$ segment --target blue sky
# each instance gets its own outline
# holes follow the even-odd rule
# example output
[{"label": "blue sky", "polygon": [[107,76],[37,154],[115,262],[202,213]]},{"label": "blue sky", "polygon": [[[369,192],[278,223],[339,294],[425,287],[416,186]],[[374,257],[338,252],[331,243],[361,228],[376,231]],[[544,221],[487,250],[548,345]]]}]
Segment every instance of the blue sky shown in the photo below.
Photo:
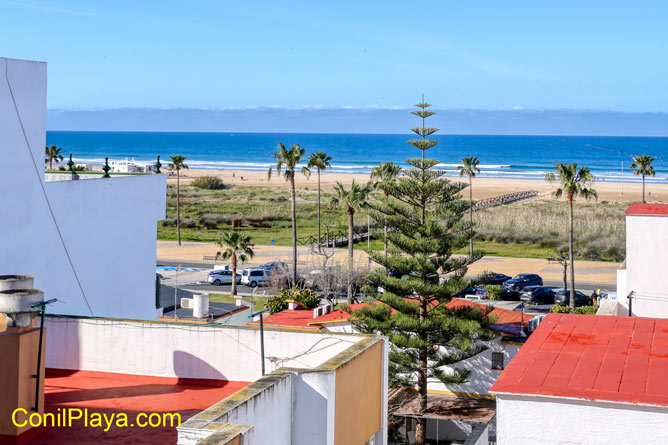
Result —
[{"label": "blue sky", "polygon": [[298,107],[400,107],[412,105],[423,91],[437,107],[452,109],[589,109],[631,112],[668,112],[667,2],[563,1],[557,2],[507,1],[383,2],[162,1],[126,1],[104,2],[76,1],[0,0],[3,25],[0,29],[0,56],[48,61],[49,67],[48,107],[69,109],[138,107],[157,108],[215,108],[261,106]]}]

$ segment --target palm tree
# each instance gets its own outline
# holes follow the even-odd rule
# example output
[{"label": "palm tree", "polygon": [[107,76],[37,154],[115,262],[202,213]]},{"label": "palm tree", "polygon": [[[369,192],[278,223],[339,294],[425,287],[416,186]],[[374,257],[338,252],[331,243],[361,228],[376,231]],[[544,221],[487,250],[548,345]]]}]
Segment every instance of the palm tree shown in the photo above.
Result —
[{"label": "palm tree", "polygon": [[318,176],[318,184],[317,207],[318,244],[318,249],[320,249],[321,241],[321,187],[320,176],[321,172],[331,167],[330,161],[333,159],[324,152],[315,152],[310,154],[307,166],[310,169],[316,168]]},{"label": "palm tree", "polygon": [[462,165],[458,166],[457,169],[461,177],[465,175],[469,176],[469,192],[471,204],[470,211],[470,224],[471,228],[470,243],[470,257],[473,258],[473,209],[472,186],[472,177],[476,177],[476,173],[480,173],[479,164],[480,164],[479,160],[477,156],[472,156],[461,159]]},{"label": "palm tree", "polygon": [[633,171],[634,175],[642,175],[642,202],[645,203],[645,177],[649,175],[650,176],[655,177],[655,171],[651,165],[654,160],[656,160],[656,157],[651,157],[648,155],[641,155],[633,157],[633,163],[629,166]]},{"label": "palm tree", "polygon": [[[356,211],[366,205],[366,200],[372,188],[372,184],[368,183],[364,185],[357,184],[353,178],[350,189],[346,190],[341,182],[337,182],[334,188],[334,195],[331,201],[331,205],[335,207],[340,206],[346,208],[348,215],[348,251],[349,269],[352,269],[353,259],[354,216]],[[348,289],[348,303],[352,303],[352,282],[349,282]]]},{"label": "palm tree", "polygon": [[575,290],[574,267],[574,223],[573,202],[576,197],[581,196],[587,200],[598,197],[597,192],[591,187],[594,177],[588,167],[582,166],[578,168],[577,163],[566,164],[556,163],[556,174],[551,172],[546,174],[546,179],[551,183],[558,182],[559,186],[553,193],[554,198],[558,198],[565,194],[569,204],[569,257],[571,286],[570,289],[570,307],[575,312]]},{"label": "palm tree", "polygon": [[181,243],[180,208],[180,169],[188,169],[188,167],[185,163],[186,157],[181,155],[171,155],[171,161],[169,164],[169,170],[176,170],[177,176],[177,234],[178,244],[180,247]]},{"label": "palm tree", "polygon": [[[381,162],[378,167],[373,168],[370,178],[373,182],[373,187],[379,189],[383,190],[385,197],[388,197],[388,193],[383,187],[383,183],[394,182],[399,174],[401,173],[402,168],[392,162]],[[387,257],[388,244],[387,235],[387,224],[385,218],[384,227],[384,256]]]},{"label": "palm tree", "polygon": [[221,258],[225,260],[229,258],[232,264],[232,281],[231,296],[235,296],[237,291],[236,283],[237,261],[239,260],[243,263],[254,256],[254,252],[250,246],[251,244],[251,237],[239,231],[228,231],[223,233],[220,239],[216,244],[225,250],[217,252],[216,259]]},{"label": "palm tree", "polygon": [[62,149],[57,147],[55,144],[50,146],[46,146],[45,149],[46,162],[50,163],[49,164],[49,170],[52,170],[52,165],[54,161],[57,163],[64,160],[64,157],[61,155]]},{"label": "palm tree", "polygon": [[[293,258],[293,285],[297,284],[297,234],[296,211],[296,201],[295,178],[296,171],[299,163],[305,155],[305,150],[301,148],[299,144],[294,144],[288,151],[283,143],[279,143],[277,152],[273,154],[276,160],[276,169],[279,174],[284,170],[284,177],[286,181],[290,181],[291,190],[292,212],[292,236]],[[310,170],[306,167],[302,167],[302,173],[307,176],[310,175]],[[272,166],[268,171],[268,179],[271,179],[272,173]]]}]

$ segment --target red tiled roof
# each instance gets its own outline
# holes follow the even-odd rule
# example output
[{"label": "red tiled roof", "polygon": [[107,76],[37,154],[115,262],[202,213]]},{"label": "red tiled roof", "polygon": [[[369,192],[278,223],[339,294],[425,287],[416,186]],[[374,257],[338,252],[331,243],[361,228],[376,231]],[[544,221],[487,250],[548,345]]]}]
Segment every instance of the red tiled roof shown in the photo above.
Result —
[{"label": "red tiled roof", "polygon": [[[287,327],[295,327],[315,329],[323,329],[323,325],[331,323],[344,322],[351,318],[351,314],[342,309],[338,309],[326,314],[313,319],[313,310],[301,309],[291,310],[287,309],[278,313],[265,317],[262,323],[266,326]],[[522,324],[526,325],[531,316],[526,315],[522,321],[522,313],[500,308],[494,308],[490,315],[498,318],[497,322],[490,328],[504,332],[514,334],[519,334],[522,328]],[[445,305],[449,308],[468,307],[475,307],[486,308],[487,305],[462,299],[454,299]],[[348,305],[349,311],[355,311],[367,306],[367,302]],[[433,299],[430,304],[435,305],[439,303]],[[254,321],[251,325],[258,325],[260,321]]]},{"label": "red tiled roof", "polygon": [[668,370],[668,319],[565,314],[549,314],[542,322],[489,391],[498,394],[520,394],[617,402],[623,403],[668,406],[668,386],[665,382]]},{"label": "red tiled roof", "polygon": [[[327,323],[340,322],[346,321],[353,316],[342,309],[336,309],[329,313],[318,317],[312,320],[310,324],[314,325],[315,324]],[[364,307],[370,306],[366,303],[349,304],[348,307],[351,312],[352,311],[358,310]]]},{"label": "red tiled roof", "polygon": [[644,215],[649,216],[653,215],[664,216],[668,216],[668,204],[654,204],[632,203],[627,209],[625,213],[627,215]]},{"label": "red tiled roof", "polygon": [[[137,419],[138,413],[180,413],[182,423],[189,418],[243,388],[250,382],[236,382],[217,380],[183,379],[132,375],[100,372],[47,369],[45,381],[45,412],[55,413],[62,412],[66,408],[88,409],[89,420],[93,413],[103,413],[110,417],[114,414],[126,413],[129,424],[147,419]],[[103,428],[85,426],[82,420],[73,420],[71,427],[51,427],[35,438],[30,430],[26,435],[33,437],[22,443],[26,445],[59,444],[114,444],[123,443],[160,444],[176,443],[177,437],[176,427],[120,427],[112,426],[106,433]]]},{"label": "red tiled roof", "polygon": [[[319,326],[310,326],[309,323],[314,321],[312,309],[297,309],[293,310],[287,309],[280,312],[264,317],[263,322],[263,326],[286,327],[295,327],[315,329],[323,329]],[[251,322],[250,325],[259,325],[259,320]]]},{"label": "red tiled roof", "polygon": [[[494,308],[489,315],[497,318],[497,322],[489,328],[507,333],[518,334],[522,331],[522,328],[527,326],[528,321],[534,316],[532,315],[524,315],[520,312],[497,307]],[[454,298],[446,306],[451,309],[459,307],[479,307],[484,308],[488,305],[464,299]]]}]

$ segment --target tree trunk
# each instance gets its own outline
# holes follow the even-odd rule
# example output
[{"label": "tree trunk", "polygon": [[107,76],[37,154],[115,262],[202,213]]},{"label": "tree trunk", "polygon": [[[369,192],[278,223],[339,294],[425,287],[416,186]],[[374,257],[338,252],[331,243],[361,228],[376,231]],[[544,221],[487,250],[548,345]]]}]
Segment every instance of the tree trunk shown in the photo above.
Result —
[{"label": "tree trunk", "polygon": [[237,262],[236,252],[233,252],[231,257],[232,267],[232,279],[231,296],[236,296],[237,292],[236,282]]},{"label": "tree trunk", "polygon": [[564,265],[563,276],[564,290],[568,291],[567,275],[568,267],[568,263],[569,262],[565,261],[563,267]]},{"label": "tree trunk", "polygon": [[574,256],[573,252],[574,244],[574,225],[573,202],[573,197],[569,195],[569,217],[570,221],[569,242],[569,258],[571,273],[570,304],[570,308],[575,312],[575,283],[574,260]]},{"label": "tree trunk", "polygon": [[50,158],[49,161],[49,170],[52,170],[52,164],[53,158]]},{"label": "tree trunk", "polygon": [[348,246],[348,269],[349,267],[348,279],[347,300],[348,304],[353,304],[352,283],[353,254],[353,242],[354,220],[354,211],[350,207],[348,210],[349,219],[348,224],[349,233]]},{"label": "tree trunk", "polygon": [[317,207],[317,216],[318,236],[318,250],[321,250],[321,185],[320,170],[318,167],[318,184]]},{"label": "tree trunk", "polygon": [[181,236],[180,215],[180,173],[178,169],[177,170],[177,234],[178,244],[180,247],[181,243]]},{"label": "tree trunk", "polygon": [[292,170],[290,177],[291,181],[292,215],[292,236],[293,258],[293,286],[296,286],[297,282],[297,238],[296,215],[296,202],[295,179],[295,174]]},{"label": "tree trunk", "polygon": [[[418,385],[418,412],[421,414],[427,412],[427,378],[428,352],[426,348],[419,348],[419,365],[417,381]],[[426,418],[420,416],[417,420],[415,439],[417,445],[424,445],[426,441],[426,426],[427,422]],[[420,323],[424,323],[427,317],[427,302],[425,296],[420,296],[420,315],[419,317]]]},{"label": "tree trunk", "polygon": [[473,258],[473,209],[472,188],[472,176],[469,175],[470,185],[469,189],[470,195],[471,206],[470,211],[470,258]]},{"label": "tree trunk", "polygon": [[646,203],[645,196],[645,176],[643,173],[642,178],[642,202],[645,203]]}]

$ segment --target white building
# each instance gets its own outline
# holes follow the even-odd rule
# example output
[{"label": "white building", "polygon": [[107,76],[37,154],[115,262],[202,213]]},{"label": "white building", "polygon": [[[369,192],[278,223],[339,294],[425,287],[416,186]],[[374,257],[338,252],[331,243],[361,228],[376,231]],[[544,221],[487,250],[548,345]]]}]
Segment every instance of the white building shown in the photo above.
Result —
[{"label": "white building", "polygon": [[44,181],[44,151],[46,135],[46,63],[0,58],[0,70],[3,78],[0,82],[0,186],[3,208],[0,224],[0,269],[6,274],[29,274],[35,276],[35,287],[44,290],[50,298],[57,298],[59,302],[50,306],[50,312],[141,319],[156,319],[155,276],[157,222],[165,216],[166,180],[164,174],[78,181]]},{"label": "white building", "polygon": [[491,389],[496,396],[497,407],[497,443],[513,445],[545,443],[560,444],[668,444],[668,387],[665,380],[668,375],[668,319],[566,314],[549,314],[538,327]]},{"label": "white building", "polygon": [[607,312],[618,315],[627,315],[630,307],[632,315],[668,318],[668,240],[668,204],[646,204],[636,203],[629,206],[626,212],[626,259],[624,265],[618,270],[617,279],[617,306],[612,306]]},{"label": "white building", "polygon": [[387,445],[388,343],[385,337],[269,328],[264,330],[265,376],[261,374],[260,330],[208,324],[185,326],[171,323],[47,317],[45,408],[52,411],[65,406],[100,412],[125,412],[132,417],[136,411],[183,413],[182,423],[176,428],[117,428],[105,435],[78,422],[73,428],[55,428],[44,435],[39,443],[76,438],[78,443],[159,443],[237,445]]},{"label": "white building", "polygon": [[143,163],[135,161],[134,158],[130,160],[126,158],[125,160],[109,161],[109,165],[112,173],[151,173],[155,171],[155,166],[150,163]]}]

